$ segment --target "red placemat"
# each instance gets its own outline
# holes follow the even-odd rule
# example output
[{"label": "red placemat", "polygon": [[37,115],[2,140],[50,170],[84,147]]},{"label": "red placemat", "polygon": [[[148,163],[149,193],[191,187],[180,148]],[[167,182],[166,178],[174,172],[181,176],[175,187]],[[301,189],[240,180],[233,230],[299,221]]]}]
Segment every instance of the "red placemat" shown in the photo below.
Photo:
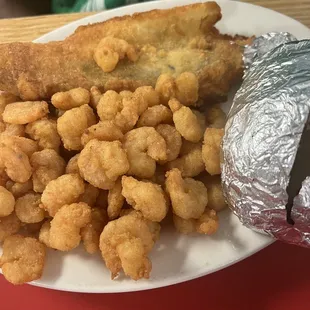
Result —
[{"label": "red placemat", "polygon": [[279,243],[275,243],[257,254],[239,263],[221,271],[193,281],[169,287],[149,291],[119,294],[83,294],[62,292],[43,289],[26,285],[15,287],[6,282],[1,275],[0,280],[0,310],[18,310],[22,309],[41,310],[66,310],[70,309],[79,310],[137,310],[141,309],[150,310],[177,309],[236,310],[310,310],[310,250]]}]

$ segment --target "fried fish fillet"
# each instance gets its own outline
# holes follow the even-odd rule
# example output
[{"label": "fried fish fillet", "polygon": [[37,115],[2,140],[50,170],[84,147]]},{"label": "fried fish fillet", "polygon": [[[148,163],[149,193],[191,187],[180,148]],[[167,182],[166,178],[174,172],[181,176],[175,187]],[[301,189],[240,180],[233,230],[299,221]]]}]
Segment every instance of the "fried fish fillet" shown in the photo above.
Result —
[{"label": "fried fish fillet", "polygon": [[[215,2],[200,3],[166,10],[154,10],[129,16],[117,17],[107,21],[80,27],[70,36],[62,41],[52,42],[44,44],[32,43],[13,43],[0,45],[0,90],[12,92],[25,100],[37,100],[51,97],[55,92],[68,90],[77,87],[83,87],[88,89],[92,86],[96,86],[103,90],[113,89],[117,91],[125,89],[133,90],[138,87],[144,85],[154,86],[160,74],[167,73],[176,76],[185,71],[194,73],[198,76],[200,87],[200,97],[204,99],[219,100],[224,98],[233,83],[242,76],[242,46],[240,38],[221,35],[213,25],[222,18],[220,8]],[[134,62],[127,59],[122,59],[111,73],[104,72],[97,64],[94,59],[94,51],[101,40],[107,36],[122,39],[133,45],[138,52],[138,59]]]}]

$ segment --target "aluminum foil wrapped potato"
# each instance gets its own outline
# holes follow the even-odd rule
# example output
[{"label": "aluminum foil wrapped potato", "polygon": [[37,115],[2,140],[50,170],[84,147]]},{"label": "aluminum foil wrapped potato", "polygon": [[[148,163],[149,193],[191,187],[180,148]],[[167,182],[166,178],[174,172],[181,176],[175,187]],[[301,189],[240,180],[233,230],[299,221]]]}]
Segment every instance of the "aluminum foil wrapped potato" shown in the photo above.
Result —
[{"label": "aluminum foil wrapped potato", "polygon": [[303,246],[310,247],[310,122],[308,117],[310,109],[310,40],[298,41],[288,34],[277,34],[273,33],[257,38],[252,45],[245,50],[245,64],[247,68],[244,76],[244,80],[234,99],[233,105],[229,113],[222,145],[222,183],[225,197],[232,210],[239,218],[244,225],[255,230],[266,233],[278,239],[291,243]]}]

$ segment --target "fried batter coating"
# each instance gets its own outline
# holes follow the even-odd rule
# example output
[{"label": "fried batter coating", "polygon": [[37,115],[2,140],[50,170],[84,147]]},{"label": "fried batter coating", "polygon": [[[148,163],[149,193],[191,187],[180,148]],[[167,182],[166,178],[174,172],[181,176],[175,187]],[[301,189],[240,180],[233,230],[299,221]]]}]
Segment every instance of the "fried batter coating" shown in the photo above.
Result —
[{"label": "fried batter coating", "polygon": [[122,176],[122,194],[126,199],[127,203],[131,205],[134,209],[140,211],[145,218],[155,222],[159,222],[163,220],[167,214],[168,210],[168,202],[164,192],[160,185],[148,182],[139,181],[131,177]]},{"label": "fried batter coating", "polygon": [[204,183],[208,190],[208,208],[214,210],[218,212],[226,208],[227,206],[223,193],[221,185],[221,177],[218,175],[212,176],[205,174],[198,176],[198,180]]},{"label": "fried batter coating", "polygon": [[2,121],[3,120],[2,115],[5,109],[6,105],[10,104],[11,103],[20,101],[20,98],[11,93],[7,92],[0,92],[0,121]]},{"label": "fried batter coating", "polygon": [[41,200],[44,208],[48,212],[50,216],[54,217],[58,210],[64,205],[73,203],[77,201],[80,195],[84,193],[85,189],[84,183],[80,176],[76,174],[64,174],[56,179],[49,182],[44,190],[42,194]]},{"label": "fried batter coating", "polygon": [[26,126],[26,132],[33,140],[38,141],[38,144],[41,149],[53,149],[56,151],[58,151],[61,142],[60,137],[57,131],[56,121],[50,119],[44,118],[31,123]]},{"label": "fried batter coating", "polygon": [[27,101],[23,102],[19,102],[11,103],[6,106],[2,115],[3,119],[6,123],[17,124],[25,124],[33,122],[47,115],[49,111],[47,102],[43,101]]},{"label": "fried batter coating", "polygon": [[108,222],[108,217],[106,211],[102,209],[97,208],[93,208],[91,211],[91,222],[81,229],[81,236],[85,249],[89,254],[93,254],[97,252],[99,249],[99,245],[100,235],[103,231],[104,227]]},{"label": "fried batter coating", "polygon": [[152,127],[139,127],[141,128],[134,129],[125,134],[123,141],[123,146],[127,153],[128,159],[130,166],[128,173],[129,175],[133,175],[142,178],[150,178],[154,175],[156,167],[156,161],[160,161],[167,160],[167,146],[165,141],[163,137]]},{"label": "fried batter coating", "polygon": [[14,211],[15,199],[12,193],[9,191],[4,187],[0,186],[0,217],[5,217],[9,215]]},{"label": "fried batter coating", "polygon": [[215,210],[206,209],[205,211],[199,219],[184,219],[174,214],[173,216],[173,220],[175,227],[179,233],[188,234],[195,232],[202,234],[211,235],[215,233],[218,229],[219,224],[219,220],[218,218]]},{"label": "fried batter coating", "polygon": [[196,116],[201,128],[203,131],[204,132],[207,126],[206,120],[206,116],[201,112],[197,110],[193,110],[192,108],[192,111],[195,115]]},{"label": "fried batter coating", "polygon": [[24,125],[16,124],[2,123],[0,124],[4,126],[2,132],[1,131],[1,136],[18,136],[23,137],[25,134],[25,127]]},{"label": "fried batter coating", "polygon": [[8,216],[0,218],[0,242],[2,242],[8,237],[18,232],[21,226],[21,223],[17,216],[16,217],[15,211]]},{"label": "fried batter coating", "polygon": [[4,276],[11,284],[17,285],[32,281],[40,278],[42,275],[45,262],[46,251],[46,247],[40,242],[36,239],[31,237],[24,237],[20,235],[9,236],[4,242],[3,247],[3,253],[0,259],[0,266],[2,270]]},{"label": "fried batter coating", "polygon": [[202,158],[204,162],[206,171],[211,175],[216,175],[221,173],[220,164],[220,145],[224,134],[224,130],[223,129],[211,128],[207,128],[204,134],[204,140],[202,150]]},{"label": "fried batter coating", "polygon": [[103,259],[107,267],[111,272],[111,278],[114,279],[123,268],[124,273],[132,279],[137,280],[144,278],[148,279],[152,267],[148,255],[154,245],[154,230],[151,230],[148,224],[150,222],[141,217],[128,214],[108,223],[105,227],[100,237],[100,248]]},{"label": "fried batter coating", "polygon": [[90,140],[95,139],[99,140],[100,141],[111,141],[120,140],[123,138],[123,134],[121,130],[111,121],[100,121],[100,122],[86,129],[83,134],[81,138],[82,145],[85,146]]},{"label": "fried batter coating", "polygon": [[75,248],[80,244],[81,238],[81,229],[91,222],[91,208],[86,204],[81,202],[79,203],[75,203],[68,205],[63,205],[55,215],[50,224],[50,229],[46,223],[42,227],[43,231],[42,232],[43,235],[40,234],[40,240],[47,241],[46,245],[52,248],[62,251],[69,251]]},{"label": "fried batter coating", "polygon": [[[192,143],[184,140],[182,145],[185,145],[185,147],[182,146],[181,151],[181,156],[173,161],[168,162],[166,166],[167,170],[172,170],[170,169],[176,168],[181,171],[183,177],[194,177],[200,174],[205,168],[204,163],[202,159],[202,143]],[[185,153],[185,148],[188,148]]]},{"label": "fried batter coating", "polygon": [[159,161],[160,164],[164,164],[165,162],[169,162],[176,159],[179,155],[182,144],[182,140],[181,136],[177,130],[176,131],[175,127],[167,124],[161,124],[156,127],[156,131],[163,137],[166,143],[167,149],[167,159],[164,161]]},{"label": "fried batter coating", "polygon": [[184,219],[198,219],[204,212],[208,202],[208,197],[207,190],[203,183],[195,180],[191,178],[184,178],[183,180],[180,170],[176,169],[172,169],[166,173],[166,189],[170,197],[173,211],[175,214]]},{"label": "fried batter coating", "polygon": [[41,200],[41,196],[40,194],[32,193],[28,193],[21,197],[16,200],[15,211],[16,215],[20,220],[21,222],[26,223],[37,223],[41,222],[45,218],[45,214],[44,209],[40,208]]},{"label": "fried batter coating", "polygon": [[80,173],[85,180],[94,186],[103,189],[111,189],[118,177],[126,173],[129,168],[129,164],[126,153],[122,147],[122,143],[118,141],[108,142],[94,139],[89,142],[81,152],[78,161],[78,165]]},{"label": "fried batter coating", "polygon": [[11,180],[16,182],[21,183],[27,182],[30,178],[32,174],[32,169],[29,160],[28,156],[17,147],[12,148],[5,146],[0,146],[0,170],[4,169],[6,173]]},{"label": "fried batter coating", "polygon": [[124,98],[115,91],[109,90],[102,96],[97,106],[97,112],[99,116],[101,121],[112,121],[115,125],[121,129],[123,133],[124,133],[132,129],[135,125],[137,121],[139,116],[138,111],[138,107],[133,98]]},{"label": "fried batter coating", "polygon": [[70,159],[68,163],[67,162],[66,170],[66,174],[80,174],[79,172],[78,163],[78,159],[80,154],[79,153],[77,154],[71,158]]},{"label": "fried batter coating", "polygon": [[223,128],[225,127],[226,119],[226,115],[222,110],[218,104],[206,108],[206,112],[205,110],[206,117],[206,120],[208,124],[208,127],[215,128]]},{"label": "fried batter coating", "polygon": [[90,100],[90,94],[88,90],[81,87],[77,88],[75,88],[68,91],[55,93],[52,97],[51,100],[52,105],[61,110],[69,110],[73,108],[79,107],[86,104],[89,104]]},{"label": "fried batter coating", "polygon": [[27,182],[23,183],[17,183],[10,180],[6,182],[6,188],[13,194],[15,198],[18,198],[22,196],[33,189],[33,184],[31,179],[30,178]]},{"label": "fried batter coating", "polygon": [[172,113],[170,109],[163,105],[154,105],[156,106],[148,107],[146,111],[142,113],[137,123],[137,127],[149,126],[150,127],[155,127],[160,124],[172,123]]},{"label": "fried batter coating", "polygon": [[186,106],[190,106],[196,103],[198,99],[198,92],[199,84],[196,75],[190,72],[183,72],[178,77],[174,79],[170,74],[163,74],[158,77],[155,88],[161,95],[163,101],[167,103],[171,98],[175,98],[179,101]]},{"label": "fried batter coating", "polygon": [[71,109],[65,112],[62,116],[57,119],[57,130],[60,136],[65,148],[69,150],[81,150],[82,148],[81,137],[85,130],[96,123],[96,117],[92,109],[89,105],[83,105],[80,107]]},{"label": "fried batter coating", "polygon": [[99,102],[101,98],[102,94],[98,87],[94,86],[92,86],[90,90],[90,103],[89,103],[92,108],[95,109],[96,109]]},{"label": "fried batter coating", "polygon": [[116,219],[119,216],[124,203],[125,198],[122,194],[122,182],[120,177],[115,183],[115,185],[109,190],[108,197],[108,202],[107,213],[110,220]]},{"label": "fried batter coating", "polygon": [[38,146],[37,142],[27,138],[16,136],[0,136],[0,144],[15,149],[17,148],[24,153],[29,157],[35,152],[38,151]]},{"label": "fried batter coating", "polygon": [[[142,86],[140,87],[139,87],[134,91],[133,96],[138,102],[137,107],[138,105],[138,114],[140,115],[145,111],[147,107],[152,107],[160,104],[160,98],[159,94],[153,87],[149,86]],[[123,95],[124,97],[124,91],[123,93],[122,91]]]},{"label": "fried batter coating", "polygon": [[49,182],[61,176],[65,172],[65,168],[66,164],[64,160],[55,150],[51,149],[45,149],[38,152],[33,153],[30,159],[30,163],[33,169],[33,173],[32,177],[33,183],[33,188],[35,192],[42,193]]},{"label": "fried batter coating", "polygon": [[175,99],[170,99],[168,104],[173,113],[173,121],[177,130],[182,136],[183,138],[187,140],[195,143],[200,141],[203,135],[203,130],[197,117],[192,111],[189,107],[183,106]]},{"label": "fried batter coating", "polygon": [[83,202],[90,206],[91,207],[93,207],[95,204],[99,194],[99,189],[95,187],[90,184],[85,184],[85,189],[84,193],[80,196],[78,200],[79,202]]},{"label": "fried batter coating", "polygon": [[94,59],[98,66],[105,72],[109,72],[113,71],[116,67],[119,61],[125,58],[125,55],[130,61],[134,62],[138,59],[138,55],[133,45],[129,44],[126,40],[121,39],[110,36],[106,36],[100,41],[98,45],[95,49],[94,55]]}]

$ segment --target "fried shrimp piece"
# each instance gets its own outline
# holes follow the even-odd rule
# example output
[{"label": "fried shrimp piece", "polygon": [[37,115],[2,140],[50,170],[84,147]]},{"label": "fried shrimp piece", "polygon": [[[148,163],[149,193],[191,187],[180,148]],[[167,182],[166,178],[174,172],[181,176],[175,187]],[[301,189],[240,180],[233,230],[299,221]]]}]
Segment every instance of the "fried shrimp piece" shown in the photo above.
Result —
[{"label": "fried shrimp piece", "polygon": [[219,225],[219,220],[215,210],[206,209],[199,219],[184,219],[174,214],[173,216],[173,220],[175,227],[179,233],[188,234],[195,232],[202,234],[211,235],[215,233],[218,229]]},{"label": "fried shrimp piece", "polygon": [[108,222],[108,217],[106,211],[102,209],[97,208],[93,208],[91,211],[91,221],[86,226],[81,229],[81,236],[85,249],[89,254],[93,254],[97,252],[99,249],[99,245],[100,235],[103,231],[104,227]]},{"label": "fried shrimp piece", "polygon": [[26,223],[37,223],[41,222],[45,218],[45,214],[44,209],[40,208],[41,200],[41,196],[40,194],[32,193],[27,193],[27,194],[21,197],[16,200],[15,211],[16,215],[20,220],[21,222]]},{"label": "fried shrimp piece", "polygon": [[90,140],[95,139],[102,141],[111,141],[120,140],[123,138],[123,134],[121,130],[111,121],[100,121],[100,122],[86,129],[83,134],[81,138],[81,142],[84,147]]},{"label": "fried shrimp piece", "polygon": [[41,149],[53,149],[56,151],[58,151],[61,142],[60,137],[57,131],[56,121],[50,119],[44,118],[39,120],[38,120],[27,125],[26,128],[26,132],[33,140],[38,141],[38,144]]},{"label": "fried shrimp piece", "polygon": [[[145,111],[147,107],[152,107],[160,104],[160,96],[159,94],[153,87],[149,86],[141,86],[136,89],[133,94],[133,96],[138,102],[139,111],[138,109],[139,116],[140,115]],[[124,96],[124,92],[122,92],[122,96]],[[128,91],[127,94],[128,96]]]},{"label": "fried shrimp piece", "polygon": [[206,119],[207,123],[208,123],[208,127],[215,128],[223,128],[225,127],[226,119],[226,115],[222,110],[220,107],[221,106],[217,104],[206,108],[206,112],[205,110]]},{"label": "fried shrimp piece", "polygon": [[129,168],[129,164],[126,153],[122,146],[121,142],[117,141],[110,142],[94,140],[89,141],[83,150],[82,150],[78,159],[78,165],[81,176],[88,182],[94,186],[103,189],[111,189],[118,177],[126,173]]},{"label": "fried shrimp piece", "polygon": [[132,279],[137,280],[144,278],[148,279],[149,277],[152,266],[148,256],[154,245],[154,228],[149,225],[149,221],[145,220],[142,216],[134,216],[130,213],[108,223],[104,228],[100,238],[100,248],[103,260],[104,260],[107,267],[111,272],[111,278],[114,279],[123,268],[124,273]]},{"label": "fried shrimp piece", "polygon": [[95,187],[90,184],[85,184],[85,189],[84,193],[80,196],[78,200],[79,202],[83,202],[90,206],[91,207],[93,207],[95,204],[99,194],[99,189]]},{"label": "fried shrimp piece", "polygon": [[167,124],[161,124],[156,127],[156,131],[163,137],[166,143],[167,149],[167,159],[164,161],[159,161],[160,164],[164,164],[165,162],[169,162],[176,159],[179,155],[182,144],[182,140],[181,136],[177,130],[176,131],[175,127]]},{"label": "fried shrimp piece", "polygon": [[166,173],[166,189],[170,197],[173,211],[175,214],[184,219],[198,219],[204,212],[208,202],[208,198],[207,189],[202,182],[195,180],[191,178],[184,178],[183,180],[180,170],[176,169],[172,169]]},{"label": "fried shrimp piece", "polygon": [[[202,159],[202,143],[192,143],[184,140],[181,148],[180,157],[174,160],[167,163],[166,168],[168,170],[175,168],[179,169],[181,172],[183,177],[194,177],[198,175],[203,172],[205,168],[204,163]],[[185,147],[182,146],[185,145]]]},{"label": "fried shrimp piece", "polygon": [[53,219],[42,226],[40,233],[39,239],[43,242],[49,247],[62,251],[69,251],[75,248],[80,244],[81,238],[81,229],[91,222],[91,208],[86,204],[81,202],[79,203],[75,203],[68,205],[63,205],[55,215]]},{"label": "fried shrimp piece", "polygon": [[150,127],[155,127],[160,124],[171,123],[172,123],[172,113],[170,109],[163,105],[154,105],[156,106],[149,107],[146,111],[142,113],[137,123],[137,127],[149,126]]},{"label": "fried shrimp piece", "polygon": [[79,153],[74,156],[70,158],[69,162],[67,163],[66,170],[65,169],[66,174],[80,174],[79,172],[78,163],[78,159],[80,154]]},{"label": "fried shrimp piece", "polygon": [[167,160],[167,146],[165,141],[163,137],[152,127],[139,127],[141,128],[134,129],[125,134],[123,141],[123,146],[127,153],[128,158],[130,166],[128,173],[129,175],[133,175],[142,178],[150,178],[154,175],[156,167],[156,161],[160,161]]},{"label": "fried shrimp piece", "polygon": [[138,59],[138,55],[133,45],[130,44],[126,41],[122,39],[116,38],[111,36],[107,36],[101,40],[98,45],[95,49],[94,55],[94,59],[98,66],[105,72],[109,72],[113,71],[116,67],[119,61],[125,58],[125,55],[130,61],[134,62]]},{"label": "fried shrimp piece", "polygon": [[101,98],[102,94],[98,87],[94,86],[92,86],[90,90],[90,103],[89,103],[92,108],[95,109],[96,109],[99,102]]},{"label": "fried shrimp piece", "polygon": [[131,205],[134,209],[140,211],[145,218],[155,222],[159,222],[163,220],[167,214],[168,210],[168,202],[163,190],[160,185],[148,182],[139,181],[131,177],[122,176],[122,194],[126,199],[127,203]]},{"label": "fried shrimp piece", "polygon": [[0,242],[2,242],[8,237],[18,232],[21,226],[21,222],[20,221],[16,215],[15,212],[14,212],[9,215],[5,217],[1,217],[0,220]]},{"label": "fried shrimp piece", "polygon": [[115,91],[109,90],[102,96],[97,106],[97,112],[101,121],[111,121],[125,133],[133,128],[138,120],[139,115],[138,112],[138,106],[134,104],[134,100],[131,98],[124,98]]},{"label": "fried shrimp piece", "polygon": [[8,92],[0,92],[0,121],[2,121],[3,120],[2,115],[5,109],[6,105],[10,104],[11,103],[20,101],[20,98]]},{"label": "fried shrimp piece", "polygon": [[4,170],[10,179],[15,182],[22,183],[27,182],[30,178],[32,174],[32,169],[29,160],[28,156],[17,147],[12,148],[10,147],[0,145],[0,170],[4,169]]},{"label": "fried shrimp piece", "polygon": [[108,197],[108,202],[107,213],[110,220],[116,219],[119,216],[124,203],[125,198],[122,194],[122,182],[120,177],[115,183],[115,185],[109,190]]},{"label": "fried shrimp piece", "polygon": [[85,130],[96,123],[96,117],[92,109],[89,105],[83,105],[80,107],[74,108],[65,112],[62,116],[58,118],[57,123],[57,130],[60,136],[65,148],[69,150],[81,150],[82,148],[81,137]]},{"label": "fried shrimp piece", "polygon": [[12,193],[9,191],[4,187],[0,186],[0,217],[5,217],[9,215],[14,211],[15,199]]},{"label": "fried shrimp piece", "polygon": [[24,183],[17,183],[10,180],[6,182],[6,188],[13,194],[15,198],[18,198],[22,196],[33,189],[33,184],[31,179]]},{"label": "fried shrimp piece", "polygon": [[64,174],[56,179],[49,182],[44,190],[42,194],[41,201],[44,209],[48,212],[50,216],[54,217],[57,212],[62,206],[66,204],[70,204],[76,202],[80,196],[80,195],[84,193],[85,189],[84,183],[80,176],[76,174]]},{"label": "fried shrimp piece", "polygon": [[0,144],[15,149],[17,148],[24,153],[29,157],[35,152],[39,150],[37,142],[30,139],[24,137],[14,136],[0,136]]},{"label": "fried shrimp piece", "polygon": [[198,92],[199,84],[196,75],[190,72],[182,72],[175,80],[170,74],[164,74],[160,75],[156,83],[155,90],[159,92],[164,102],[168,102],[171,98],[175,98],[179,101],[186,106],[190,106],[196,103],[198,99]]},{"label": "fried shrimp piece", "polygon": [[61,110],[69,110],[73,108],[79,107],[86,104],[89,104],[90,100],[90,94],[88,90],[81,87],[77,88],[75,88],[68,91],[55,93],[52,97],[51,100],[52,105]]},{"label": "fried shrimp piece", "polygon": [[51,149],[45,149],[38,152],[33,153],[30,159],[30,163],[33,169],[33,173],[32,177],[33,183],[33,188],[35,192],[42,193],[46,187],[49,182],[61,176],[65,172],[65,168],[66,164],[64,160],[55,150]]},{"label": "fried shrimp piece", "polygon": [[1,136],[18,136],[23,137],[25,134],[25,126],[23,125],[17,124],[1,123],[4,127],[3,126],[3,131],[1,132]]},{"label": "fried shrimp piece", "polygon": [[206,173],[201,175],[196,179],[204,183],[208,190],[208,208],[214,210],[218,212],[226,208],[227,206],[223,193],[221,185],[221,177],[218,175],[213,176],[207,175]]},{"label": "fried shrimp piece", "polygon": [[0,266],[2,270],[4,276],[11,284],[17,285],[32,281],[40,278],[42,275],[45,262],[46,251],[46,247],[40,242],[36,239],[31,237],[26,237],[19,235],[14,235],[9,237],[4,241],[3,248],[3,253],[0,259]]},{"label": "fried shrimp piece", "polygon": [[216,175],[221,173],[220,166],[220,145],[224,134],[224,130],[223,129],[211,128],[207,128],[204,134],[204,140],[202,150],[202,158],[204,162],[206,171],[211,175]]},{"label": "fried shrimp piece", "polygon": [[187,140],[195,143],[200,141],[203,135],[203,130],[197,117],[192,111],[189,107],[183,106],[175,99],[170,99],[168,104],[173,113],[173,121],[177,130],[182,136],[183,138]]},{"label": "fried shrimp piece", "polygon": [[205,131],[205,130],[207,126],[206,120],[206,116],[201,112],[197,110],[193,110],[192,108],[192,111],[195,115],[196,116],[202,130]]},{"label": "fried shrimp piece", "polygon": [[3,119],[6,123],[17,124],[25,124],[33,122],[47,115],[49,111],[47,102],[43,101],[27,101],[23,102],[19,102],[11,103],[6,106],[2,115]]}]

